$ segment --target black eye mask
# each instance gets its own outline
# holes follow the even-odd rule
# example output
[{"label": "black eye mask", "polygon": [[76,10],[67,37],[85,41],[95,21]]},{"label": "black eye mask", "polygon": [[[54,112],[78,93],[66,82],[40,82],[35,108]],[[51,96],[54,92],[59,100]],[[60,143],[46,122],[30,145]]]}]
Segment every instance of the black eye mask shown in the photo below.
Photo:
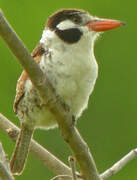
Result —
[{"label": "black eye mask", "polygon": [[64,42],[71,43],[75,43],[79,41],[83,33],[79,30],[81,29],[75,28],[71,28],[64,30],[59,30],[57,27],[55,31],[55,32],[58,36],[58,37],[64,41]]}]

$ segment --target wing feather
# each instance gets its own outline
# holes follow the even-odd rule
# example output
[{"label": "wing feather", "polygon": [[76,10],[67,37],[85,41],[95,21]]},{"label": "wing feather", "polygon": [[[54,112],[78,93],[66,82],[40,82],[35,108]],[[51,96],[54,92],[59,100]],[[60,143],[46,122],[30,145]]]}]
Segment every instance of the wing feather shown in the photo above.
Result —
[{"label": "wing feather", "polygon": [[[14,110],[16,114],[17,112],[17,108],[18,104],[24,95],[24,88],[26,80],[29,79],[29,78],[25,70],[21,73],[21,75],[18,80],[16,90],[16,94],[14,102]],[[45,53],[45,49],[43,49],[41,44],[38,44],[32,52],[31,54],[34,59],[36,62],[37,63],[39,63],[41,58],[41,55]]]}]

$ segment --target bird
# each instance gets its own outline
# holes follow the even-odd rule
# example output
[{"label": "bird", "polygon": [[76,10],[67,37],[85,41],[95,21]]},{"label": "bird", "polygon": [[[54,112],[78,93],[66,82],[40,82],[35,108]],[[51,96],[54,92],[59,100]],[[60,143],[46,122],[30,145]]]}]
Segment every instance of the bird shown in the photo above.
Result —
[{"label": "bird", "polygon": [[[87,11],[83,10],[75,9],[61,9],[53,14],[49,17],[42,33],[42,37],[35,48],[32,52],[32,56],[39,67],[46,75],[56,92],[70,108],[70,112],[72,113],[76,120],[81,116],[83,112],[88,106],[89,97],[93,91],[98,74],[98,65],[95,58],[94,53],[94,45],[95,41],[100,34],[104,31],[114,29],[123,25],[124,23],[118,20],[107,19],[99,18],[95,16],[90,15]],[[55,115],[51,112],[47,105],[42,101],[39,94],[29,78],[29,77],[24,69],[17,83],[15,100],[14,103],[14,110],[17,116],[20,121],[21,126],[21,130],[17,140],[15,149],[12,155],[10,163],[11,173],[18,175],[23,172],[26,161],[28,154],[30,142],[33,135],[34,129],[38,128],[47,130],[52,129],[58,126]]]}]

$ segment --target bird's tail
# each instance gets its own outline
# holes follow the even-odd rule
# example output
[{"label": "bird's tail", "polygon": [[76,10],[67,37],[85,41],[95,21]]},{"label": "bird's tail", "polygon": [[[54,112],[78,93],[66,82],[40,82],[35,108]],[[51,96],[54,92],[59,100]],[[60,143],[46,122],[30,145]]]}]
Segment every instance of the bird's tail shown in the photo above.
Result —
[{"label": "bird's tail", "polygon": [[24,168],[25,163],[28,155],[30,142],[31,142],[31,139],[33,135],[34,129],[34,127],[29,127],[26,123],[22,123],[21,130],[17,140],[15,149],[12,155],[12,157],[10,163],[11,172],[14,174],[21,174]]}]

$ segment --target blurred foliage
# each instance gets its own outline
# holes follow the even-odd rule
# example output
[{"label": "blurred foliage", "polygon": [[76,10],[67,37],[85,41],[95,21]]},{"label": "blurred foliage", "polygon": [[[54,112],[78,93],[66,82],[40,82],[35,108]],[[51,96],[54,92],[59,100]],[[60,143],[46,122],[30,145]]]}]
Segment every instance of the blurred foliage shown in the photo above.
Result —
[{"label": "blurred foliage", "polygon": [[[97,40],[95,48],[95,55],[99,65],[99,75],[94,92],[91,97],[88,108],[78,122],[77,125],[81,133],[91,149],[95,159],[98,169],[100,173],[109,167],[137,145],[137,115],[136,111],[137,103],[137,52],[136,48],[137,40],[137,1],[107,0],[80,0],[82,1],[72,0],[67,1],[63,0],[58,1],[28,0],[0,0],[0,5],[8,20],[31,52],[40,38],[46,20],[50,14],[61,8],[78,8],[87,10],[92,14],[101,17],[119,19],[126,22],[127,26],[111,31],[105,33]],[[16,83],[22,69],[4,43],[0,38],[0,111],[19,126],[19,122],[15,116],[12,106],[15,94]],[[55,130],[47,131],[36,130],[34,137],[40,143],[47,148],[61,159],[67,163],[67,159],[70,154],[68,147],[63,140],[58,129]],[[38,178],[42,180],[53,178],[53,173],[42,165],[35,157],[29,155],[29,159],[27,163],[27,167],[22,175],[16,178],[16,180],[21,180],[30,179],[37,180]],[[110,178],[112,180],[129,180],[137,179],[137,160],[135,159],[130,163],[116,175]],[[14,147],[14,143],[0,130],[0,140],[2,142],[6,152],[10,157]]]}]

